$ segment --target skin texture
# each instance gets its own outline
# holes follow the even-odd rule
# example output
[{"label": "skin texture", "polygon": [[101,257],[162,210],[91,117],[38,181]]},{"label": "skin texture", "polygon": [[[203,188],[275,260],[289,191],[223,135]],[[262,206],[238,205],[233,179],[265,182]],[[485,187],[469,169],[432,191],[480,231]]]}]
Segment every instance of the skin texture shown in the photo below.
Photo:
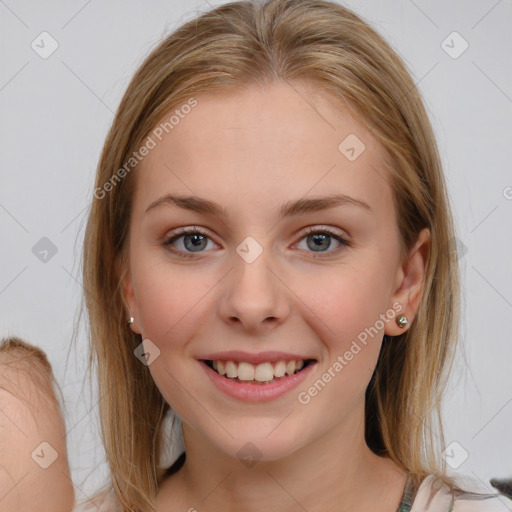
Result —
[{"label": "skin texture", "polygon": [[[245,91],[195,96],[199,105],[150,152],[139,168],[130,228],[129,270],[124,281],[125,300],[135,320],[130,328],[155,344],[161,352],[148,368],[165,398],[182,419],[187,458],[183,469],[163,482],[157,497],[157,511],[188,510],[297,510],[299,504],[310,512],[368,510],[396,512],[407,475],[391,461],[371,453],[364,440],[364,394],[378,359],[383,334],[394,336],[404,331],[390,320],[308,405],[300,404],[296,394],[307,389],[351,347],[352,342],[398,302],[411,323],[419,305],[429,241],[429,230],[423,230],[405,265],[400,263],[398,231],[389,179],[382,166],[386,153],[348,108],[336,107],[329,97],[311,86],[278,82],[266,87],[255,86]],[[316,358],[317,364],[304,384],[271,402],[245,403],[220,393],[212,384],[196,359],[202,353],[238,349],[253,353],[275,350]],[[279,207],[290,200],[343,193],[367,202],[372,210],[347,205],[278,220]],[[143,214],[148,205],[167,193],[201,196],[221,204],[228,212],[226,219],[184,210],[167,204]],[[198,226],[208,233],[208,242],[197,253],[181,237],[171,247],[162,245],[181,227]],[[329,227],[352,244],[345,247],[333,238],[318,250],[303,229]],[[337,148],[349,134],[356,134],[367,148],[355,161],[349,161]],[[264,252],[249,264],[235,250],[248,235],[255,239]],[[253,467],[245,467],[236,454],[249,441],[257,447],[261,457]],[[171,248],[193,256],[188,259],[172,253]]]},{"label": "skin texture", "polygon": [[67,456],[64,421],[58,405],[51,397],[53,391],[46,370],[34,359],[25,359],[22,365],[18,364],[17,356],[6,353],[0,353],[0,452],[0,512],[31,512],[35,510],[42,512],[70,512],[74,504],[74,488],[71,480]]}]

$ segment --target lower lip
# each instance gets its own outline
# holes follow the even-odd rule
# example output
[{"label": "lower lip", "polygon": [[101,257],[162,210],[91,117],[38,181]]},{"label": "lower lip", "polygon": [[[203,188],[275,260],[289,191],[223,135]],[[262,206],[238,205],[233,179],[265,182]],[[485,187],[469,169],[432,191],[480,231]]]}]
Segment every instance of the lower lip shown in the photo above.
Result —
[{"label": "lower lip", "polygon": [[232,397],[243,401],[252,402],[261,402],[273,400],[283,395],[298,386],[308,377],[316,363],[311,363],[298,373],[288,376],[267,384],[258,384],[240,383],[229,379],[222,376],[209,367],[204,361],[198,361],[208,376],[219,390]]}]

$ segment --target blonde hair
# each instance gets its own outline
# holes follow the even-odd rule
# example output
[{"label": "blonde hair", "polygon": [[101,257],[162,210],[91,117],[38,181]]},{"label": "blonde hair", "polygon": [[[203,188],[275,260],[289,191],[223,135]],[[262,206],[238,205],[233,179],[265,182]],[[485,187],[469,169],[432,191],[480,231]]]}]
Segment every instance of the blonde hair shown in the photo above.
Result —
[{"label": "blonde hair", "polygon": [[150,506],[159,484],[157,470],[162,420],[169,409],[146,367],[134,356],[134,350],[141,342],[141,336],[133,333],[127,325],[121,282],[128,265],[128,237],[135,182],[135,172],[118,173],[165,114],[200,93],[231,90],[278,81],[302,81],[316,85],[350,107],[387,151],[390,161],[389,167],[404,260],[422,228],[431,230],[431,244],[420,307],[409,330],[396,337],[385,336],[377,366],[366,392],[366,442],[376,454],[387,454],[397,465],[409,471],[416,482],[429,474],[437,474],[445,483],[452,484],[440,455],[444,448],[440,401],[452,364],[458,338],[459,308],[459,274],[453,224],[443,173],[433,131],[417,88],[404,64],[385,40],[356,14],[333,2],[322,0],[271,0],[263,2],[243,1],[224,4],[185,23],[162,41],[139,67],[124,94],[103,148],[95,180],[95,192],[85,233],[83,275],[90,325],[91,365],[96,365],[102,399],[99,403],[102,435],[114,491],[125,510],[138,511]]}]

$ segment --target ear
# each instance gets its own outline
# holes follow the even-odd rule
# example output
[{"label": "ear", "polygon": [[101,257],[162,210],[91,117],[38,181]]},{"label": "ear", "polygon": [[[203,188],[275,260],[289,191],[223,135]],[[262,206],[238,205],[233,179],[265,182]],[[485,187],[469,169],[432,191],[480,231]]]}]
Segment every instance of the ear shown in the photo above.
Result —
[{"label": "ear", "polygon": [[[397,302],[402,305],[402,309],[397,313],[406,316],[410,326],[419,308],[425,278],[425,271],[430,252],[430,245],[431,237],[429,228],[424,228],[420,233],[414,246],[410,251],[407,259],[399,268],[397,272],[394,287],[395,291],[391,300],[391,304]],[[406,331],[394,322],[387,322],[384,334],[391,336],[397,336]]]},{"label": "ear", "polygon": [[121,287],[123,300],[127,307],[126,314],[128,324],[130,313],[134,318],[134,322],[128,325],[132,331],[137,334],[142,334],[139,325],[139,314],[137,302],[133,286],[131,272],[128,265],[123,265],[124,269],[118,260],[117,265],[118,273],[121,277]]}]

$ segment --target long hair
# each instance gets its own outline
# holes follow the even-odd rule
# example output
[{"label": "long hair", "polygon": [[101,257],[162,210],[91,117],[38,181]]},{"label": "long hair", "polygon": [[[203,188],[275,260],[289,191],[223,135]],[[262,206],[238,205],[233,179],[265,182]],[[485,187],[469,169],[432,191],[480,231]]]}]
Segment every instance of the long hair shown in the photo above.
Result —
[{"label": "long hair", "polygon": [[150,508],[160,480],[156,469],[161,443],[162,420],[169,409],[146,367],[133,354],[142,339],[127,326],[121,282],[127,267],[128,235],[137,164],[132,153],[144,145],[149,134],[171,110],[191,102],[195,95],[284,81],[290,84],[300,81],[313,84],[351,108],[386,150],[403,259],[424,227],[431,231],[431,243],[420,307],[408,331],[396,337],[385,336],[376,368],[366,392],[365,440],[375,453],[388,455],[399,467],[406,469],[418,481],[429,474],[437,474],[445,483],[453,484],[442,457],[444,442],[441,414],[441,399],[454,359],[459,327],[459,274],[453,222],[448,195],[433,130],[418,90],[403,61],[380,35],[352,11],[328,0],[255,0],[228,3],[200,15],[178,27],[155,48],[136,71],[120,103],[101,153],[83,246],[83,277],[90,329],[91,366],[96,366],[99,381],[101,430],[113,489],[124,510],[136,511]]}]

